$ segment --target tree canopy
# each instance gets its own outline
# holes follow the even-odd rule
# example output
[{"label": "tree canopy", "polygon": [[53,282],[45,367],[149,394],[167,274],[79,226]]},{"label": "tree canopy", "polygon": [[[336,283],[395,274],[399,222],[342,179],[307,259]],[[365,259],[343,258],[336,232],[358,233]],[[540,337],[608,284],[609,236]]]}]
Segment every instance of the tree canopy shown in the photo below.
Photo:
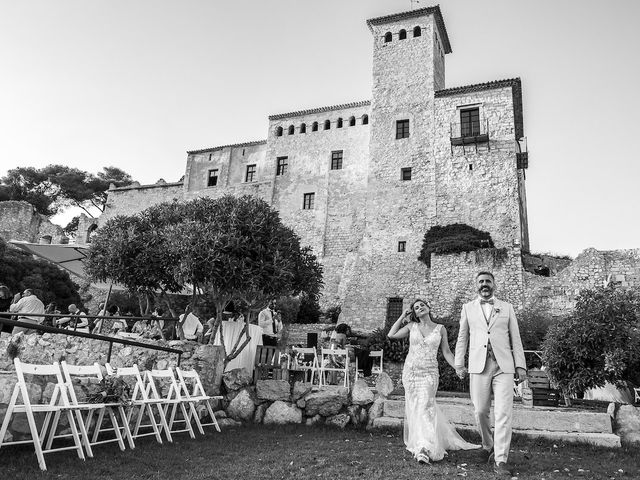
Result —
[{"label": "tree canopy", "polygon": [[106,167],[96,175],[79,169],[61,165],[49,165],[39,169],[32,167],[19,167],[8,171],[6,176],[1,179],[0,200],[22,200],[31,203],[39,213],[49,216],[57,213],[61,208],[75,206],[84,210],[89,216],[93,217],[94,208],[102,213],[107,197],[107,191],[111,183],[120,186],[131,184],[133,180],[129,174],[116,167]]},{"label": "tree canopy", "polygon": [[481,248],[493,248],[494,244],[489,233],[477,229],[465,224],[451,224],[444,226],[432,226],[426,233],[423,240],[423,244],[420,255],[418,259],[430,267],[431,263],[431,253],[442,254],[465,252],[477,250]]},{"label": "tree canopy", "polygon": [[164,203],[153,206],[136,215],[115,217],[98,229],[92,241],[86,269],[90,275],[99,280],[110,280],[126,285],[130,290],[149,294],[179,292],[185,284],[202,291],[215,306],[218,315],[216,329],[220,324],[225,306],[231,301],[240,301],[253,311],[264,305],[268,298],[302,294],[317,298],[322,284],[322,268],[309,248],[301,246],[299,237],[281,222],[277,212],[264,201],[252,196],[235,197],[228,195],[216,199],[201,198],[184,203],[176,202]]},{"label": "tree canopy", "polygon": [[558,321],[550,327],[543,344],[543,361],[550,376],[566,394],[582,392],[587,389],[604,386],[605,382],[621,385],[627,380],[637,384],[640,380],[640,329],[640,291],[611,285],[581,291],[574,311],[568,318]]}]

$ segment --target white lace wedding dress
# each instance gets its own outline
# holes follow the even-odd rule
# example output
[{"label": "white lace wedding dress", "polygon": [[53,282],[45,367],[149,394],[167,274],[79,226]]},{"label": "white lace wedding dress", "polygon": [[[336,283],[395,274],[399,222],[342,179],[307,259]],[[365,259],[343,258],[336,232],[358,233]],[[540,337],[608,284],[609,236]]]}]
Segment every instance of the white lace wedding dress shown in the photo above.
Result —
[{"label": "white lace wedding dress", "polygon": [[441,340],[441,333],[442,325],[438,325],[428,334],[424,337],[417,323],[411,323],[409,339],[410,345],[409,352],[405,361],[402,378],[405,391],[404,441],[408,450],[416,457],[420,454],[426,454],[432,462],[442,460],[448,450],[471,449],[481,448],[480,446],[465,441],[456,431],[436,403],[436,394],[439,382],[439,373],[437,355]]}]

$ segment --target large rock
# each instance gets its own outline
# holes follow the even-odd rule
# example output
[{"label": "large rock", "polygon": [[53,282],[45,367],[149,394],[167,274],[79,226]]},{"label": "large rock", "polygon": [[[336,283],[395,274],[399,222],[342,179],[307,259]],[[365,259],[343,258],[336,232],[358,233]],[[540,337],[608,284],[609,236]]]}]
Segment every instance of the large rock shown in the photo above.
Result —
[{"label": "large rock", "polygon": [[230,418],[218,418],[217,421],[221,429],[233,427],[237,427],[242,425],[242,423],[238,421],[234,420]]},{"label": "large rock", "polygon": [[369,409],[368,414],[368,426],[372,426],[374,420],[383,416],[384,406],[384,397],[378,397],[374,402]]},{"label": "large rock", "polygon": [[284,380],[258,380],[256,384],[256,394],[258,398],[262,400],[277,401],[277,400],[284,401],[289,401],[291,397],[290,390],[290,385],[288,381]]},{"label": "large rock", "polygon": [[251,384],[253,379],[250,373],[246,369],[242,368],[237,368],[224,373],[223,378],[224,384],[228,391],[240,390],[245,387]]},{"label": "large rock", "polygon": [[350,421],[353,425],[357,426],[361,426],[367,423],[367,413],[365,408],[358,405],[351,405],[347,408],[348,414],[349,412]]},{"label": "large rock", "polygon": [[390,377],[386,372],[381,372],[378,376],[376,383],[376,389],[379,394],[384,397],[388,397],[394,389],[393,381]]},{"label": "large rock", "polygon": [[228,415],[232,418],[239,421],[248,422],[253,420],[255,409],[255,403],[249,391],[245,389],[240,392],[229,404],[227,411]]},{"label": "large rock", "polygon": [[357,405],[368,405],[374,401],[374,394],[368,386],[364,379],[358,379],[355,383],[351,392],[352,404]]},{"label": "large rock", "polygon": [[621,441],[626,444],[636,444],[640,445],[640,408],[629,405],[621,405],[618,409],[616,417],[616,424],[617,430],[615,433],[621,437]]},{"label": "large rock", "polygon": [[296,382],[293,387],[292,400],[294,402],[296,402],[304,397],[307,393],[311,392],[314,388],[317,389],[319,388],[308,382]]},{"label": "large rock", "polygon": [[263,421],[264,424],[277,424],[281,425],[286,424],[294,424],[302,422],[302,411],[294,405],[279,400],[276,401],[266,410]]},{"label": "large rock", "polygon": [[9,404],[17,379],[14,374],[10,375],[0,375],[0,403]]},{"label": "large rock", "polygon": [[346,427],[350,420],[350,415],[343,413],[334,415],[327,418],[325,424],[328,425],[335,426],[342,429]]},{"label": "large rock", "polygon": [[267,408],[267,404],[261,404],[256,407],[256,408],[253,421],[258,424],[262,423],[264,418],[265,412]]},{"label": "large rock", "polygon": [[338,414],[344,405],[348,405],[348,396],[349,392],[347,388],[339,386],[326,386],[318,391],[309,393],[305,398],[305,412],[307,416],[311,416],[319,414],[325,417]]}]

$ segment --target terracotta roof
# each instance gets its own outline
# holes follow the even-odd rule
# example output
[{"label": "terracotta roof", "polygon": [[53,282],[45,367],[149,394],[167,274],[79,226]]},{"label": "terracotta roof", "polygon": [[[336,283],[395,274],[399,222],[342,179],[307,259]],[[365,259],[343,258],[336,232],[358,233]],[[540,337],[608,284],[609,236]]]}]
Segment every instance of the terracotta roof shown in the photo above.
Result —
[{"label": "terracotta roof", "polygon": [[266,140],[260,140],[256,141],[251,141],[240,143],[224,145],[195,150],[187,151],[187,154],[194,154],[210,152],[220,150],[225,148],[238,147],[253,146],[255,145],[266,144]]},{"label": "terracotta roof", "polygon": [[514,78],[512,79],[508,79],[492,81],[478,84],[457,87],[436,91],[435,96],[436,98],[481,91],[509,87],[521,88],[521,78]]},{"label": "terracotta roof", "polygon": [[367,20],[367,24],[372,31],[372,25],[379,25],[407,18],[411,18],[426,15],[433,14],[435,18],[440,34],[444,44],[445,53],[451,53],[452,51],[450,42],[439,5],[428,7],[379,17]]},{"label": "terracotta roof", "polygon": [[322,107],[286,113],[280,114],[270,115],[268,120],[278,120],[290,117],[299,116],[310,114],[320,113],[337,110],[365,106],[369,106],[371,102],[368,100],[363,101],[355,102],[345,104]]}]

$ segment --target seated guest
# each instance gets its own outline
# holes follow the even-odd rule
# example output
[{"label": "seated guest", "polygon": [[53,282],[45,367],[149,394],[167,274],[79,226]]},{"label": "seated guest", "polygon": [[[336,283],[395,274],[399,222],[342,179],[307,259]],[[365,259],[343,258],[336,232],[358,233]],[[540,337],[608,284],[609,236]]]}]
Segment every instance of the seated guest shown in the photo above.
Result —
[{"label": "seated guest", "polygon": [[179,320],[179,335],[180,339],[197,341],[200,342],[203,336],[203,326],[199,319],[195,314],[191,312],[192,307],[190,303],[185,309],[185,313],[180,315]]},{"label": "seated guest", "polygon": [[[108,318],[104,319],[99,319],[95,322],[94,327],[92,333],[97,334],[108,335],[117,334],[119,330],[126,331],[126,324],[122,321],[118,319]],[[116,305],[111,305],[107,310],[107,316],[120,316],[119,307]]]},{"label": "seated guest", "polygon": [[[352,332],[350,328],[347,324],[342,323],[338,325],[332,333],[329,342],[329,348],[333,350],[336,349],[345,349],[348,335]],[[344,357],[332,355],[323,358],[323,366],[330,368],[344,368]],[[336,383],[337,372],[329,372],[330,376],[327,380],[330,383]]]},{"label": "seated guest", "polygon": [[68,308],[69,316],[58,319],[55,323],[59,328],[65,328],[76,331],[80,332],[89,333],[89,323],[85,313],[79,310],[75,304],[70,304]]},{"label": "seated guest", "polygon": [[[38,325],[43,322],[43,317],[38,314],[43,314],[45,309],[43,302],[33,293],[32,289],[26,288],[22,294],[19,292],[15,295],[12,303],[9,308],[10,311],[17,314],[18,320],[25,323]],[[13,335],[22,332],[26,334],[32,333],[28,327],[18,326],[14,326],[12,332]]]}]

